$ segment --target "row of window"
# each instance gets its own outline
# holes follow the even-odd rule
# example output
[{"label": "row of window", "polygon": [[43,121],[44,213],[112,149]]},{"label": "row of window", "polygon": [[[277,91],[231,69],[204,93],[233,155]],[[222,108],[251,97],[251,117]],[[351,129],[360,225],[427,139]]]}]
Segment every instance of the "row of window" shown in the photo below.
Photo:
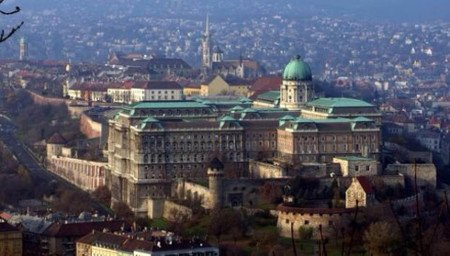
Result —
[{"label": "row of window", "polygon": [[[304,220],[303,225],[309,225],[310,223],[310,221],[308,220]],[[328,223],[329,226],[333,226],[334,222],[331,220],[329,220]],[[285,222],[286,224],[290,224],[290,220],[288,219],[286,219]]]},{"label": "row of window", "polygon": [[[158,155],[152,154],[150,155],[144,155],[143,162],[146,163],[164,163],[171,162],[175,163],[180,162],[191,162],[202,163],[206,161],[205,156],[204,154],[183,154],[185,155],[174,154]],[[234,151],[224,155],[224,160],[237,161],[242,161],[243,157],[243,153],[235,152]]]},{"label": "row of window", "polygon": [[[356,141],[362,141],[360,140],[366,141],[370,140],[374,141],[376,140],[376,136],[374,135],[370,136],[366,135],[360,136],[358,135],[354,137]],[[300,143],[310,141],[315,141],[316,137],[312,136],[302,136],[296,140]],[[324,136],[320,137],[320,140],[323,142],[328,139],[332,141],[336,141],[337,139],[337,137],[333,135],[334,136]],[[339,137],[339,140],[343,141],[347,141],[347,136],[346,136]]]},{"label": "row of window", "polygon": [[154,144],[153,147],[149,147],[147,143],[143,143],[143,151],[146,152],[152,152],[151,148],[155,149],[164,150],[179,150],[183,151],[188,150],[212,150],[216,149],[223,150],[237,150],[241,149],[241,145],[230,142],[231,143],[221,143],[223,144],[218,143],[212,144],[212,143],[197,145],[178,145],[167,146],[163,149],[161,144]]},{"label": "row of window", "polygon": [[[214,139],[218,140],[219,138],[223,141],[224,140],[230,141],[230,140],[234,141],[243,139],[241,135],[229,134],[224,134],[220,135],[216,134],[207,134],[203,135],[203,134],[199,135],[195,134],[194,135],[188,134],[184,134],[186,135],[175,135],[165,138],[170,142],[174,142],[178,141],[179,142],[183,140],[188,140],[207,139],[209,140],[214,138]],[[143,141],[148,141],[152,142],[156,140],[161,141],[166,137],[149,135],[144,135],[141,137]],[[197,144],[197,141],[192,142]],[[189,141],[185,142],[189,144]]]}]

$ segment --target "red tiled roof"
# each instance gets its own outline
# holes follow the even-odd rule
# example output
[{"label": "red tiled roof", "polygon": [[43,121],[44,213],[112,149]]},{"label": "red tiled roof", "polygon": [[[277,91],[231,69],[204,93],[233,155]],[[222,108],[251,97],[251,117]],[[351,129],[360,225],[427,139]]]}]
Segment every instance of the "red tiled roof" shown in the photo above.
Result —
[{"label": "red tiled roof", "polygon": [[282,204],[277,207],[278,212],[279,211],[292,213],[307,214],[337,214],[350,213],[354,212],[354,208],[303,208],[299,207],[287,206]]},{"label": "red tiled roof", "polygon": [[117,86],[117,84],[113,84],[111,83],[109,84],[97,82],[86,82],[82,83],[77,83],[70,87],[70,90],[89,91],[107,91],[108,88],[116,88]]},{"label": "red tiled roof", "polygon": [[159,90],[157,89],[168,90],[172,89],[175,90],[181,90],[182,88],[177,82],[169,81],[139,81],[141,82],[137,82],[131,87],[135,88],[148,89],[154,89]]},{"label": "red tiled roof", "polygon": [[189,84],[183,87],[185,88],[200,89],[201,87],[201,85],[197,84]]},{"label": "red tiled roof", "polygon": [[251,91],[256,92],[262,93],[263,92],[275,90],[279,90],[282,81],[281,77],[277,76],[266,76],[264,77],[258,78],[252,85],[250,89]]},{"label": "red tiled roof", "polygon": [[367,194],[374,193],[374,190],[372,185],[368,178],[364,176],[358,176],[356,178],[360,184],[363,189]]},{"label": "red tiled roof", "polygon": [[92,245],[96,243],[106,243],[110,245],[114,245],[118,247],[122,245],[128,238],[126,236],[113,234],[114,233],[110,233],[94,230],[77,240],[77,243],[80,243]]},{"label": "red tiled roof", "polygon": [[250,81],[237,77],[232,76],[228,76],[224,78],[224,79],[230,87],[231,86],[235,86],[246,85],[250,84]]},{"label": "red tiled roof", "polygon": [[4,212],[0,212],[0,219],[9,220],[12,216],[11,214]]},{"label": "red tiled roof", "polygon": [[67,142],[64,137],[60,134],[58,133],[53,134],[48,140],[47,143],[50,144],[61,144],[63,145],[67,143]]},{"label": "red tiled roof", "polygon": [[139,250],[152,251],[154,247],[154,243],[153,243],[149,241],[132,239],[127,239],[122,245],[120,250],[132,252],[135,250]]},{"label": "red tiled roof", "polygon": [[389,116],[385,116],[385,120],[388,121],[390,121],[396,123],[413,123],[413,121],[409,118],[405,112],[400,112]]},{"label": "red tiled roof", "polygon": [[93,231],[91,230],[103,231],[101,230],[107,229],[112,232],[121,230],[122,226],[123,227],[127,228],[128,226],[125,221],[117,220],[111,221],[90,222],[74,223],[53,223],[45,230],[44,234],[48,236],[55,237],[81,237]]}]

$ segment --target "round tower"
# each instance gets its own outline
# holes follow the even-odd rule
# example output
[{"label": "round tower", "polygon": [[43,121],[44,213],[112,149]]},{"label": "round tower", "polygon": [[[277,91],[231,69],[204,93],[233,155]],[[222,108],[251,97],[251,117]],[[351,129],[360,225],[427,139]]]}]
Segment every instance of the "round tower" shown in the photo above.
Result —
[{"label": "round tower", "polygon": [[219,159],[215,158],[210,162],[210,164],[208,168],[207,173],[209,181],[209,187],[211,204],[212,208],[220,208],[223,206],[222,197],[223,191],[223,187],[224,165]]},{"label": "round tower", "polygon": [[283,75],[283,79],[282,84],[280,88],[280,108],[286,108],[289,110],[299,110],[302,105],[307,102],[311,100],[313,96],[312,81],[312,75],[310,67],[307,63],[303,61],[299,55],[297,55],[287,64],[284,70]]}]

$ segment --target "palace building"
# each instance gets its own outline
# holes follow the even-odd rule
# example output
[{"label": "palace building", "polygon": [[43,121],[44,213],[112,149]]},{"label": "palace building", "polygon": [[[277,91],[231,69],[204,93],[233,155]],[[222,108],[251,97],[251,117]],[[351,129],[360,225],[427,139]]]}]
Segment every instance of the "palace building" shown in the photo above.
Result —
[{"label": "palace building", "polygon": [[253,108],[253,102],[248,99],[230,101],[208,100],[139,102],[125,107],[109,121],[108,156],[108,173],[107,181],[112,193],[113,202],[122,201],[128,204],[134,212],[140,216],[148,215],[148,199],[163,198],[171,195],[173,182],[180,178],[205,180],[208,176],[207,168],[212,159],[219,158],[224,164],[224,175],[230,177],[248,177],[248,165],[250,160],[273,158],[291,165],[306,163],[331,163],[335,157],[347,157],[351,156],[377,159],[381,142],[380,130],[376,120],[381,116],[374,106],[363,101],[348,99],[314,99],[311,71],[308,64],[296,56],[286,67],[280,87],[280,94],[279,106]]}]

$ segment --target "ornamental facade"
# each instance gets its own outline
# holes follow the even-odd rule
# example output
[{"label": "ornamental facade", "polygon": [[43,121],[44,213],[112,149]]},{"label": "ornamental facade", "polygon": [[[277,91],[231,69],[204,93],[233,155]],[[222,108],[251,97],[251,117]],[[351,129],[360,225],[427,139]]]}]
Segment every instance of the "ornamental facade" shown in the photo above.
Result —
[{"label": "ornamental facade", "polygon": [[[341,104],[328,106],[341,116],[334,118],[309,119],[302,116],[301,106],[312,99],[311,74],[306,62],[299,66],[300,58],[294,58],[288,65],[284,73],[284,80],[280,90],[281,95],[285,92],[283,88],[287,82],[292,82],[307,89],[302,89],[302,95],[296,94],[294,102],[295,108],[283,104],[283,96],[279,107],[267,108],[252,108],[252,102],[247,99],[232,101],[218,101],[206,100],[186,101],[140,102],[125,107],[109,122],[108,155],[108,171],[107,181],[112,193],[113,202],[122,201],[130,205],[133,211],[140,216],[146,216],[148,212],[148,199],[163,198],[171,195],[173,182],[178,179],[207,180],[207,167],[212,159],[217,158],[225,164],[224,175],[228,177],[248,177],[248,160],[275,158],[282,162],[293,165],[304,163],[330,163],[335,156],[363,156],[377,159],[379,154],[380,140],[380,130],[375,121],[368,118],[379,115],[375,107],[362,101],[346,101]],[[366,109],[357,117],[345,114],[352,111],[362,104]],[[288,88],[287,99],[291,95]]]}]

